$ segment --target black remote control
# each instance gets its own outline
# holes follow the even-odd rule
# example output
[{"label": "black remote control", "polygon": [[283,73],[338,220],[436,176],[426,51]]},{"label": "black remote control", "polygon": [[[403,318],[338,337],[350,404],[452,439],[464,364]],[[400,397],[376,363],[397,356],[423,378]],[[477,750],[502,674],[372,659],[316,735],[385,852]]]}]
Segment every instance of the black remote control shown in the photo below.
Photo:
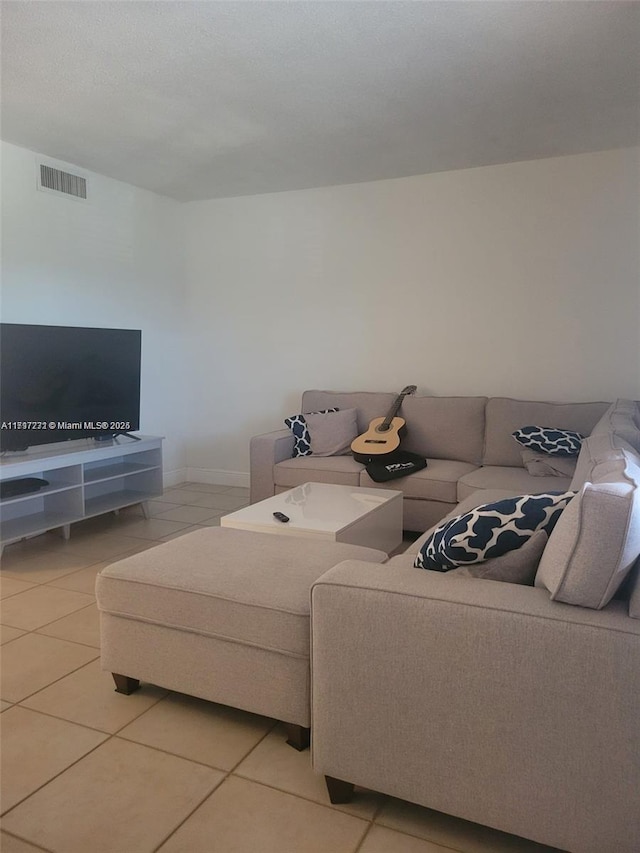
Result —
[{"label": "black remote control", "polygon": [[274,512],[273,514],[274,518],[283,523],[289,522],[289,520],[290,520],[288,516],[281,512]]}]

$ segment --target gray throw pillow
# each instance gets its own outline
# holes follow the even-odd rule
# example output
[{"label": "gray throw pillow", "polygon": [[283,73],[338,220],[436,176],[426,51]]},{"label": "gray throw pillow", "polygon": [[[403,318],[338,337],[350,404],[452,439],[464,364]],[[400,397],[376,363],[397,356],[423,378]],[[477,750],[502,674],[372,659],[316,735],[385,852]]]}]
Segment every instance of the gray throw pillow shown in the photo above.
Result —
[{"label": "gray throw pillow", "polygon": [[632,569],[633,575],[632,582],[630,587],[629,604],[629,615],[633,618],[640,619],[640,557],[636,562],[634,569]]},{"label": "gray throw pillow", "polygon": [[529,474],[533,476],[543,477],[548,476],[569,477],[573,477],[576,467],[577,457],[572,457],[552,455],[527,448],[523,448],[521,453],[524,466]]},{"label": "gray throw pillow", "polygon": [[323,457],[349,454],[351,443],[358,436],[357,417],[357,410],[353,408],[332,412],[308,414],[305,417],[310,438],[311,455]]},{"label": "gray throw pillow", "polygon": [[531,586],[533,585],[539,563],[548,540],[546,531],[540,530],[535,533],[518,548],[501,556],[476,565],[455,569],[447,573],[447,577],[462,578],[477,578]]},{"label": "gray throw pillow", "polygon": [[[284,421],[285,425],[290,429],[294,437],[293,458],[308,456],[312,454],[309,431],[307,425],[306,418],[306,414],[299,414],[288,417]],[[337,407],[321,411],[308,414],[323,414],[327,412],[338,412]]]}]

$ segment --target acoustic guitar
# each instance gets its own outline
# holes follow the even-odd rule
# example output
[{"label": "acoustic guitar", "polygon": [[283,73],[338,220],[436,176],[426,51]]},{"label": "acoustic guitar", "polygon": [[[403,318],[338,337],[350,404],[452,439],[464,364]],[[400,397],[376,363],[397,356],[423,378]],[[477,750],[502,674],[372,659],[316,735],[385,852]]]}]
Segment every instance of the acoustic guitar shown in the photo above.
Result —
[{"label": "acoustic guitar", "polygon": [[394,402],[386,416],[373,419],[370,423],[367,431],[354,439],[351,444],[351,449],[356,460],[365,464],[377,460],[396,451],[400,445],[401,435],[405,428],[405,420],[396,416],[404,397],[415,393],[417,386],[409,385],[402,390]]}]

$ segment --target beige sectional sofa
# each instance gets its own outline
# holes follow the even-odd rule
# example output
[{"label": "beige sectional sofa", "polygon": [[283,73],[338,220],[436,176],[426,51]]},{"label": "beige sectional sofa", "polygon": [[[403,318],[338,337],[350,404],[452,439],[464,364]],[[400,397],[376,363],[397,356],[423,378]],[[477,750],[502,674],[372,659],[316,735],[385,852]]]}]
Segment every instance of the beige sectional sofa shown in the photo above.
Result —
[{"label": "beige sectional sofa", "polygon": [[[540,551],[528,552],[535,586],[465,576],[465,569],[443,573],[414,568],[415,555],[431,533],[427,531],[403,554],[392,558],[368,548],[221,528],[199,530],[103,568],[95,586],[101,621],[101,667],[113,673],[119,692],[132,693],[142,680],[286,721],[289,743],[303,749],[311,726],[313,768],[326,776],[331,799],[342,802],[358,785],[575,853],[636,853],[640,848],[640,585],[640,413],[635,402],[556,404],[480,398],[420,398],[404,401],[411,447],[429,457],[428,469],[392,484],[404,488],[406,509],[414,529],[502,497],[551,489],[575,492]],[[291,459],[292,438],[285,431],[252,441],[252,498],[256,500],[307,480],[373,485],[349,456]],[[573,476],[536,477],[529,474],[510,432],[531,423],[577,430],[590,436],[582,445]],[[363,428],[392,402],[393,395],[306,393],[303,408],[357,407]]]},{"label": "beige sectional sofa", "polygon": [[[325,775],[333,802],[347,801],[355,784],[574,853],[636,853],[640,848],[640,556],[640,411],[633,401],[620,401],[590,423],[598,404],[569,407],[570,426],[592,434],[583,444],[569,489],[576,493],[561,515],[544,548],[532,587],[414,568],[414,559],[429,530],[403,554],[382,565],[351,560],[334,567],[313,583],[311,601],[313,768]],[[493,473],[499,483],[512,473],[517,491],[530,484],[502,439],[519,407],[518,401],[488,401],[483,460],[491,464],[462,476],[487,485]],[[513,493],[509,488],[468,494],[450,515]],[[493,408],[509,414],[503,431],[493,417]]]},{"label": "beige sectional sofa", "polygon": [[[506,398],[406,396],[398,413],[406,421],[407,431],[402,448],[428,457],[428,467],[408,477],[394,480],[392,486],[375,483],[367,474],[365,466],[355,461],[351,455],[292,458],[294,442],[291,431],[284,429],[252,437],[250,448],[251,503],[258,501],[306,482],[327,482],[346,485],[401,489],[404,493],[404,525],[406,530],[424,531],[454,508],[459,501],[478,490],[505,489],[516,495],[568,488],[572,477],[533,477],[524,466],[520,448],[510,434],[516,429],[531,424],[573,430],[587,436],[610,405],[604,402],[562,403],[527,401]],[[396,394],[364,392],[351,393],[309,390],[302,395],[300,413],[333,408],[357,408],[358,430],[364,432],[373,418],[385,415],[396,398]]]}]

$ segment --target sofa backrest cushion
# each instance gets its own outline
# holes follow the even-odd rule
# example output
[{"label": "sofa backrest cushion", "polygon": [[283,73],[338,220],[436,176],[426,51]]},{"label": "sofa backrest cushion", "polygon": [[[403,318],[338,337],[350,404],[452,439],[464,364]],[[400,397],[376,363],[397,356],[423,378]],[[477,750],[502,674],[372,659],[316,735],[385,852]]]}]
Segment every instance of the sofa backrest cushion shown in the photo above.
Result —
[{"label": "sofa backrest cushion", "polygon": [[[634,452],[612,447],[596,460],[591,476],[560,517],[542,556],[535,583],[549,590],[552,599],[599,610],[610,601],[640,555],[640,458]],[[600,444],[598,435],[589,440],[595,445]]]},{"label": "sofa backrest cushion", "polygon": [[481,463],[483,449],[486,397],[415,397],[411,396],[404,399],[398,415],[406,420],[407,432],[402,441],[403,449],[431,458],[466,462],[477,465]]},{"label": "sofa backrest cushion", "polygon": [[616,449],[625,450],[633,454],[637,453],[633,447],[622,439],[616,438],[612,432],[600,432],[593,434],[583,441],[573,477],[570,485],[570,489],[577,492],[583,487],[585,483],[593,481],[593,473],[596,466]]},{"label": "sofa backrest cushion", "polygon": [[592,434],[613,433],[615,446],[620,446],[619,441],[627,442],[638,452],[640,452],[640,409],[635,401],[624,399],[619,399],[610,406],[592,430]]},{"label": "sofa backrest cushion", "polygon": [[386,415],[396,399],[398,395],[392,392],[339,392],[320,390],[308,390],[303,393],[301,412],[309,412],[336,407],[341,410],[353,408],[357,410],[358,435],[366,431],[372,419]]},{"label": "sofa backrest cushion", "polygon": [[571,430],[588,436],[609,406],[607,402],[581,403],[565,403],[526,401],[507,398],[495,397],[488,400],[486,407],[485,443],[483,461],[484,465],[523,467],[521,448],[511,434],[521,427],[534,424],[539,426]]}]

